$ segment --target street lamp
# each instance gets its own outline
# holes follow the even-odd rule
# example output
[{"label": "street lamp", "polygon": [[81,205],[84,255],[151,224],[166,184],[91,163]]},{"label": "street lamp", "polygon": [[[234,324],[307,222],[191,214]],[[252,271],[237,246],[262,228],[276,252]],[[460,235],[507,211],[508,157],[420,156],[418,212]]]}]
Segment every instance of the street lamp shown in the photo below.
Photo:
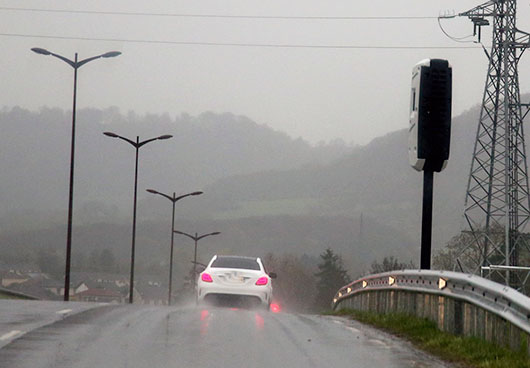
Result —
[{"label": "street lamp", "polygon": [[166,194],[157,191],[153,189],[147,189],[147,192],[154,194],[160,195],[168,199],[172,202],[172,224],[171,235],[170,258],[169,278],[168,301],[168,306],[171,305],[172,285],[172,278],[173,261],[174,239],[174,231],[175,207],[175,203],[179,200],[186,197],[191,196],[196,196],[204,193],[202,191],[198,191],[186,194],[176,197],[175,191],[172,197]]},{"label": "street lamp", "polygon": [[72,227],[73,203],[74,170],[75,137],[76,115],[77,76],[78,68],[91,61],[101,58],[107,58],[119,56],[122,52],[113,51],[78,61],[78,54],[75,53],[74,61],[60,55],[51,52],[42,48],[31,48],[32,51],[38,54],[48,56],[53,56],[63,61],[69,65],[74,69],[73,107],[72,114],[71,152],[70,167],[69,199],[68,206],[67,235],[66,256],[64,301],[69,301],[70,277],[71,251]]},{"label": "street lamp", "polygon": [[140,142],[138,135],[136,138],[136,142],[111,132],[104,132],[103,134],[109,137],[121,139],[130,144],[136,149],[135,172],[134,189],[133,212],[132,242],[131,258],[130,281],[130,286],[129,303],[133,304],[133,295],[134,275],[135,253],[136,224],[137,200],[138,169],[138,165],[139,151],[140,147],[150,142],[157,140],[165,140],[173,137],[170,135],[164,135],[157,137],[153,138]]},{"label": "street lamp", "polygon": [[194,262],[193,260],[194,266],[194,291],[196,291],[197,280],[196,278],[197,270],[196,272],[197,262],[197,242],[201,239],[210,236],[222,234],[220,232],[216,232],[205,234],[200,236],[199,237],[197,232],[194,236],[174,229],[174,233],[180,234],[186,236],[191,239],[194,240],[195,244],[194,251]]}]

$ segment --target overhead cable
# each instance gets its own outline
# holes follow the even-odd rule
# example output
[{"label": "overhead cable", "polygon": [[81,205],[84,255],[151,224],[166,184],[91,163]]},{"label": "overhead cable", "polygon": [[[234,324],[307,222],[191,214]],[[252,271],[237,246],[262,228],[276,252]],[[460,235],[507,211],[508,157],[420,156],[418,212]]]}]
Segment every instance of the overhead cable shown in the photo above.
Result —
[{"label": "overhead cable", "polygon": [[9,11],[52,13],[82,14],[93,15],[108,15],[131,16],[173,17],[194,18],[217,18],[240,19],[267,19],[290,20],[410,20],[433,19],[439,18],[435,16],[294,16],[272,15],[241,15],[219,14],[198,14],[176,13],[133,12],[113,11],[74,10],[62,9],[27,8],[5,7],[0,7],[0,10]]},{"label": "overhead cable", "polygon": [[93,41],[129,43],[157,44],[180,45],[215,46],[246,47],[277,48],[298,48],[331,49],[386,49],[390,50],[409,49],[480,49],[480,47],[474,46],[398,46],[350,45],[338,45],[320,44],[316,45],[306,44],[278,44],[256,43],[213,42],[191,41],[180,41],[160,40],[138,39],[102,38],[84,37],[62,36],[10,33],[0,33],[0,36],[7,37],[32,38],[68,40]]}]

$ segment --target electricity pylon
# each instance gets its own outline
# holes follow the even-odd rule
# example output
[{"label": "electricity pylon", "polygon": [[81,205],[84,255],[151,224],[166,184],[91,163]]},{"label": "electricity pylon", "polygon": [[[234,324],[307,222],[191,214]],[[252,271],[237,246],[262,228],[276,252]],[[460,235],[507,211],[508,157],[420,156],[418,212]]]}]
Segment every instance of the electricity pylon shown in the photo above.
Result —
[{"label": "electricity pylon", "polygon": [[474,34],[480,43],[481,27],[491,25],[488,19],[492,19],[493,29],[492,47],[490,53],[484,49],[489,60],[489,64],[467,189],[464,212],[467,244],[456,260],[459,268],[467,272],[479,273],[482,269],[502,269],[502,278],[506,285],[519,288],[526,282],[513,270],[515,266],[521,266],[519,256],[523,250],[528,251],[530,240],[523,233],[530,220],[530,201],[523,121],[528,111],[528,104],[521,104],[518,74],[518,64],[523,53],[530,45],[530,34],[517,29],[516,22],[517,0],[492,0],[458,15],[468,17],[474,24]]}]

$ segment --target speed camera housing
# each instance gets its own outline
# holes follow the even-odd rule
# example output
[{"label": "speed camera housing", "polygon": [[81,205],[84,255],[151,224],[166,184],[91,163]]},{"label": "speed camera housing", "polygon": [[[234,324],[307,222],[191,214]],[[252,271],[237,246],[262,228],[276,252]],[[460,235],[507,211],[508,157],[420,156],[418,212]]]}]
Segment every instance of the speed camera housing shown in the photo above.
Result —
[{"label": "speed camera housing", "polygon": [[425,59],[415,65],[412,71],[408,153],[410,165],[418,171],[428,171],[439,172],[445,168],[449,158],[451,123],[452,77],[452,68],[447,60],[437,59]]}]

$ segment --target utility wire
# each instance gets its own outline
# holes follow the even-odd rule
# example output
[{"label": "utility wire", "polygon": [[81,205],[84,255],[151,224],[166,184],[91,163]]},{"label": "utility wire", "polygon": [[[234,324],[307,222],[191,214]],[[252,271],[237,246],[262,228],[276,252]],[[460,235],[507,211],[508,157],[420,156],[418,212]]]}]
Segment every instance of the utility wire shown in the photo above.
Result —
[{"label": "utility wire", "polygon": [[465,43],[477,43],[473,40],[471,40],[469,39],[475,36],[471,34],[471,35],[460,37],[455,37],[450,35],[443,27],[441,23],[441,19],[444,19],[444,17],[438,17],[438,24],[440,29],[447,37],[456,42]]},{"label": "utility wire", "polygon": [[385,49],[389,50],[412,49],[480,49],[480,47],[474,46],[382,46],[360,45],[330,45],[322,44],[318,45],[302,44],[288,44],[244,43],[218,42],[182,41],[157,40],[139,39],[100,38],[84,37],[56,36],[29,34],[5,33],[0,33],[0,36],[5,37],[32,38],[69,40],[92,41],[132,43],[157,44],[180,45],[215,46],[247,47],[278,48],[335,49]]},{"label": "utility wire", "polygon": [[291,20],[409,20],[436,19],[439,17],[431,16],[286,16],[250,15],[206,14],[165,13],[141,12],[106,11],[77,10],[57,9],[29,8],[0,7],[0,10],[9,11],[52,13],[80,14],[99,15],[139,16],[168,17],[199,18],[217,18],[240,19],[268,19]]}]

